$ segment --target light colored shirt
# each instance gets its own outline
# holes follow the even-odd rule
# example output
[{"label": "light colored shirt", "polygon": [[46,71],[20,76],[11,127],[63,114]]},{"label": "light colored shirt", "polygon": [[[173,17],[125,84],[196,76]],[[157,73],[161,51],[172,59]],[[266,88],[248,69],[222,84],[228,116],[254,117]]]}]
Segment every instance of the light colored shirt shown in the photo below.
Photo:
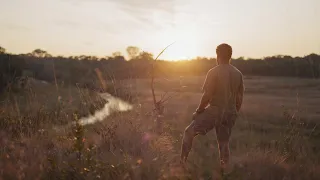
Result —
[{"label": "light colored shirt", "polygon": [[203,88],[204,93],[210,97],[210,101],[209,102],[210,106],[215,107],[224,112],[233,113],[237,113],[237,109],[241,106],[243,95],[244,90],[243,77],[242,73],[235,67],[229,64],[221,64],[211,69],[207,74],[206,79],[204,83]]}]

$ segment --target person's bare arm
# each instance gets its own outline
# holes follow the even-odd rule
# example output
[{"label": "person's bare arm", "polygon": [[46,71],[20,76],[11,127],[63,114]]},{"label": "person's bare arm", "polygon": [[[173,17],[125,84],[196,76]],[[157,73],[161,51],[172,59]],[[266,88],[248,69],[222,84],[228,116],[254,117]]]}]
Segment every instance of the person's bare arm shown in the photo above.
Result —
[{"label": "person's bare arm", "polygon": [[204,92],[200,101],[200,103],[196,111],[198,113],[202,113],[200,112],[204,111],[204,109],[208,106],[210,99],[209,93]]},{"label": "person's bare arm", "polygon": [[203,87],[203,93],[202,97],[200,101],[200,103],[196,111],[198,113],[200,113],[204,111],[204,110],[208,105],[210,101],[212,92],[213,84],[214,84],[213,79],[213,72],[209,71],[206,77]]},{"label": "person's bare arm", "polygon": [[244,92],[245,87],[244,86],[243,80],[243,76],[241,76],[241,80],[239,89],[237,95],[236,104],[236,108],[239,113],[240,110],[242,105]]}]

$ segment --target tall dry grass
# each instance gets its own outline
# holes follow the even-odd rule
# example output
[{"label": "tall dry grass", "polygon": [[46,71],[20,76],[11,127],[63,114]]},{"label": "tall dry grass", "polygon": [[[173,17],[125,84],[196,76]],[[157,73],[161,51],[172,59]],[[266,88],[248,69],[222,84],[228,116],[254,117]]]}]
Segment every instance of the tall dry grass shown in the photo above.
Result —
[{"label": "tall dry grass", "polygon": [[[213,132],[196,138],[186,170],[178,165],[180,147],[183,130],[190,121],[190,115],[197,104],[200,94],[194,92],[197,81],[189,79],[184,94],[166,103],[166,107],[162,134],[156,134],[154,118],[152,111],[152,98],[149,93],[138,89],[146,86],[140,86],[135,90],[141,93],[131,92],[129,97],[135,108],[131,111],[111,114],[105,121],[86,126],[80,125],[78,120],[83,116],[80,112],[90,113],[90,107],[95,105],[92,111],[101,107],[97,105],[103,101],[89,91],[82,89],[59,88],[60,92],[54,95],[52,88],[48,87],[45,91],[30,91],[26,94],[21,94],[20,100],[17,94],[11,94],[9,99],[2,101],[0,118],[1,122],[0,178],[5,179],[227,179],[260,180],[307,179],[314,180],[320,177],[318,131],[313,121],[307,120],[302,111],[304,104],[299,105],[300,109],[292,105],[295,101],[284,100],[284,109],[278,109],[272,98],[279,98],[274,92],[270,94],[267,90],[257,94],[256,89],[251,90],[256,93],[248,94],[243,109],[232,134],[231,149],[232,170],[228,175],[221,177],[218,171],[218,155]],[[60,126],[72,121],[76,124],[55,131],[53,127]],[[80,103],[62,105],[71,97]],[[168,82],[164,82],[162,87],[166,89]],[[40,98],[45,92],[49,92],[47,96]],[[264,104],[255,104],[263,100]],[[51,97],[53,103],[49,103]],[[27,101],[22,101],[26,97]]]}]

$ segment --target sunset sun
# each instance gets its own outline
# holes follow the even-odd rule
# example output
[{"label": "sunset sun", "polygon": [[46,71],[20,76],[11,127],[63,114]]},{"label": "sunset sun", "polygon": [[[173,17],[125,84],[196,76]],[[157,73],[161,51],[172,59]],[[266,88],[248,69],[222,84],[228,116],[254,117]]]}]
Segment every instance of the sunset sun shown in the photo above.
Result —
[{"label": "sunset sun", "polygon": [[[163,59],[173,61],[183,60],[190,59],[197,57],[199,54],[199,50],[198,52],[199,45],[200,33],[198,32],[197,31],[196,27],[192,26],[186,27],[177,23],[177,27],[173,29],[170,31],[165,32],[161,32],[159,33],[159,37],[157,37],[159,43],[163,44],[164,46],[163,48],[169,45],[170,45],[164,52],[159,59]],[[155,55],[157,54],[156,52]]]},{"label": "sunset sun", "polygon": [[197,46],[195,42],[181,41],[183,42],[176,42],[166,49],[164,53],[162,55],[160,59],[163,59],[172,61],[185,60],[195,58],[197,55]]}]

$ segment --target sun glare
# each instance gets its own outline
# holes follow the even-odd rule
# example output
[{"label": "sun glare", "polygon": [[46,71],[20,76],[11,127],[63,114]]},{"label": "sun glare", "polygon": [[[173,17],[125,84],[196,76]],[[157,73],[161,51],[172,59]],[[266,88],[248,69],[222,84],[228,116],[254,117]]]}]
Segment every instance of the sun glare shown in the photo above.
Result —
[{"label": "sun glare", "polygon": [[187,40],[180,42],[178,41],[166,49],[166,51],[165,51],[160,59],[163,59],[171,61],[188,60],[196,57],[197,55],[197,47],[196,42],[192,41],[188,41]]},{"label": "sun glare", "polygon": [[165,30],[158,32],[158,36],[157,39],[159,43],[158,45],[164,46],[164,47],[168,45],[173,42],[174,42],[171,46],[167,48],[163,54],[161,55],[160,59],[171,61],[188,60],[197,57],[199,53],[198,49],[199,47],[199,37],[200,35],[196,26],[187,26],[181,23],[177,22],[175,25],[175,27],[171,29],[169,28]]}]

